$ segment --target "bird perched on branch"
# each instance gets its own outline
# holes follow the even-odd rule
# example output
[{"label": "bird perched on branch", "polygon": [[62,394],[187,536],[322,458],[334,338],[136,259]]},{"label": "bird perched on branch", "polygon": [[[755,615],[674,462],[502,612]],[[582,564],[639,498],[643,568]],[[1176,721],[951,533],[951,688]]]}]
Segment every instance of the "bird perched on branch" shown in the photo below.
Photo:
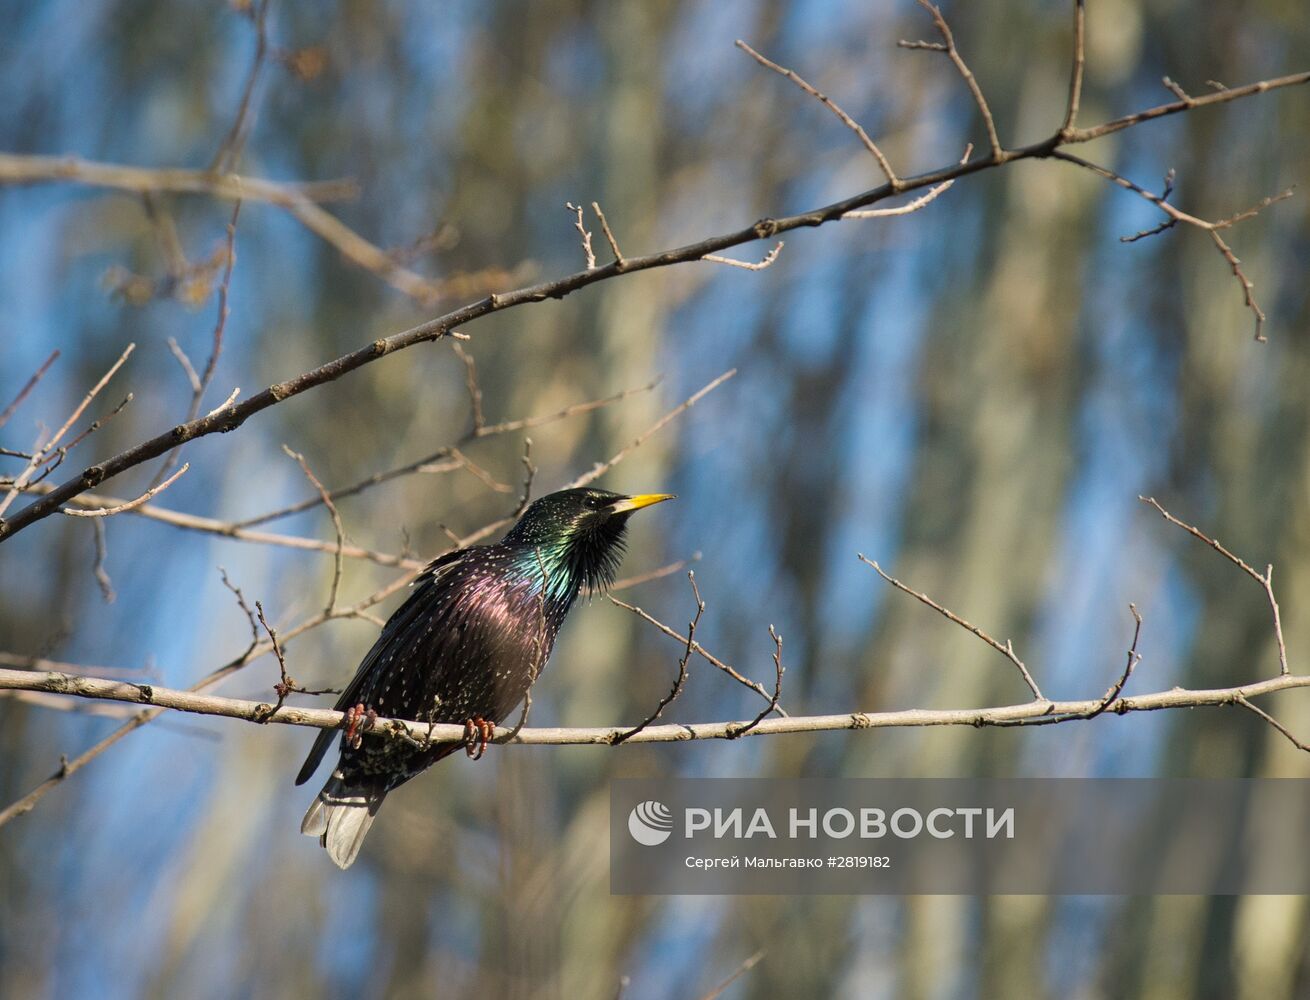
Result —
[{"label": "bird perched on branch", "polygon": [[[423,744],[367,731],[376,716],[464,725],[469,756],[480,756],[493,730],[522,702],[550,656],[559,629],[581,589],[602,590],[612,583],[622,554],[627,521],[632,512],[672,498],[669,494],[622,495],[585,487],[557,492],[534,501],[500,543],[453,551],[432,562],[414,582],[411,596],[389,619],[335,707],[348,715],[337,766],[302,820],[302,833],[320,838],[334,863],[343,869],[352,864],[386,794],[460,747],[459,743]],[[310,780],[334,737],[333,729],[321,731],[296,779],[297,786]]]}]

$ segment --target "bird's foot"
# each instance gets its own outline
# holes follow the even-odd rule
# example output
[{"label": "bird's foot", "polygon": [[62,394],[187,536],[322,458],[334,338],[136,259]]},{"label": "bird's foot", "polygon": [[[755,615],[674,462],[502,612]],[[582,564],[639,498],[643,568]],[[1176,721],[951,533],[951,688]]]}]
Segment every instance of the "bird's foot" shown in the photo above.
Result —
[{"label": "bird's foot", "polygon": [[479,716],[467,720],[465,724],[465,748],[467,756],[474,760],[480,759],[483,755],[494,731],[495,725]]},{"label": "bird's foot", "polygon": [[375,710],[366,707],[362,702],[347,709],[345,715],[347,726],[345,737],[346,745],[352,749],[358,749],[362,743],[362,734],[372,728],[377,718],[377,714]]}]

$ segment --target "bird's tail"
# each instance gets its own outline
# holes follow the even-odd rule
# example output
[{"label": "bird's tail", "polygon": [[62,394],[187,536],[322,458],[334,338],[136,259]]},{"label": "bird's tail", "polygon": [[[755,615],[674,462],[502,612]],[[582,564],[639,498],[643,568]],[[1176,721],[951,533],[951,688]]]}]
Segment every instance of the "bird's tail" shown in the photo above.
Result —
[{"label": "bird's tail", "polygon": [[334,863],[343,870],[352,864],[388,790],[377,785],[347,782],[341,769],[336,769],[309,808],[302,822],[301,831],[305,835],[318,837]]}]

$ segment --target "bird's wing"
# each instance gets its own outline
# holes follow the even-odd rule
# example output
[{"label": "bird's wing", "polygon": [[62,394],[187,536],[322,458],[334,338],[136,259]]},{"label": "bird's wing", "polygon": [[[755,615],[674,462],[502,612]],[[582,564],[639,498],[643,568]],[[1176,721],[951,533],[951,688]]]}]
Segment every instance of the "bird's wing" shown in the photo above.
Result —
[{"label": "bird's wing", "polygon": [[[361,662],[355,675],[334,706],[336,711],[344,711],[357,703],[359,695],[380,655],[390,644],[395,635],[409,626],[422,607],[422,594],[457,566],[469,550],[463,549],[446,553],[429,564],[414,581],[412,594],[389,619],[374,644]],[[335,730],[325,729],[320,731],[295,781],[296,786],[303,784],[312,777],[336,734]]]}]

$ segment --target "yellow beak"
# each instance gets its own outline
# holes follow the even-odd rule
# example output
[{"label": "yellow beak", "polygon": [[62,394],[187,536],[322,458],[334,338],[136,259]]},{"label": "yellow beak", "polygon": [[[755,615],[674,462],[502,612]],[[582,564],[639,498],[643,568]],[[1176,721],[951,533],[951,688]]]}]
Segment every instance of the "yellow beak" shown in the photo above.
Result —
[{"label": "yellow beak", "polygon": [[611,513],[617,513],[634,511],[668,500],[674,499],[677,495],[671,494],[640,494],[621,499],[615,502],[610,508]]}]

